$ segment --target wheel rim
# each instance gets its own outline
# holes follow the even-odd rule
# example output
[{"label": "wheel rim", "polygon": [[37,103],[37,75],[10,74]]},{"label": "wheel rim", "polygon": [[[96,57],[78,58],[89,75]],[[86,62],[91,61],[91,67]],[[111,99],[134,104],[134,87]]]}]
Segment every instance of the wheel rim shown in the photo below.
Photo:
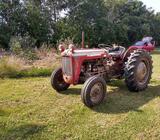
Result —
[{"label": "wheel rim", "polygon": [[100,83],[96,83],[92,88],[90,93],[90,97],[91,101],[95,104],[98,104],[101,100],[103,96],[103,85]]},{"label": "wheel rim", "polygon": [[143,62],[140,62],[137,68],[137,79],[139,84],[143,84],[146,83],[146,82],[148,78],[148,69],[146,63],[142,61]]}]

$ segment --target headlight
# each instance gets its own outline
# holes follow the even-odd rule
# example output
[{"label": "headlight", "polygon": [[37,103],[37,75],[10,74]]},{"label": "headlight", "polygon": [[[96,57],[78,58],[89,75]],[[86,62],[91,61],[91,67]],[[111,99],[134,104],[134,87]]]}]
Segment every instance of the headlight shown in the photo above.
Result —
[{"label": "headlight", "polygon": [[72,44],[70,44],[68,49],[73,53],[75,48],[74,49],[74,45]]},{"label": "headlight", "polygon": [[58,48],[61,53],[65,51],[65,49],[63,45],[59,45],[59,47]]}]

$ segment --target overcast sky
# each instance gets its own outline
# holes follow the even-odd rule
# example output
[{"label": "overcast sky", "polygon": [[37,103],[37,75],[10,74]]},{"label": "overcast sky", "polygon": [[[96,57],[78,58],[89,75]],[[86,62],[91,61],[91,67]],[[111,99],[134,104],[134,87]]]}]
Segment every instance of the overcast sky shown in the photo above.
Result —
[{"label": "overcast sky", "polygon": [[146,5],[147,5],[148,8],[152,7],[156,12],[160,12],[160,0],[140,0]]}]

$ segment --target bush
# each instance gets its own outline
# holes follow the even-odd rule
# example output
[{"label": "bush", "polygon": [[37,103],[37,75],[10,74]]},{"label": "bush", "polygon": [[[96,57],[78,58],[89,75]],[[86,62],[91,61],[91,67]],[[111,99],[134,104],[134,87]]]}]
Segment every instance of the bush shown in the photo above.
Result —
[{"label": "bush", "polygon": [[23,51],[22,50],[21,44],[18,38],[14,37],[12,37],[9,44],[10,47],[13,54],[14,53],[16,55],[22,55]]},{"label": "bush", "polygon": [[20,40],[22,48],[30,48],[28,47],[33,48],[34,48],[36,43],[36,39],[35,39],[32,37],[28,36],[24,36],[23,39],[21,36]]},{"label": "bush", "polygon": [[23,49],[23,55],[19,57],[22,57],[28,60],[37,60],[38,58],[38,57],[35,50],[32,48],[25,48],[27,49]]},{"label": "bush", "polygon": [[13,54],[18,56],[29,60],[33,60],[38,59],[35,49],[33,48],[35,41],[34,43],[34,39],[32,39],[29,37],[22,37],[24,38],[18,37],[12,37],[10,40],[9,47],[10,45],[10,49],[12,53]]}]

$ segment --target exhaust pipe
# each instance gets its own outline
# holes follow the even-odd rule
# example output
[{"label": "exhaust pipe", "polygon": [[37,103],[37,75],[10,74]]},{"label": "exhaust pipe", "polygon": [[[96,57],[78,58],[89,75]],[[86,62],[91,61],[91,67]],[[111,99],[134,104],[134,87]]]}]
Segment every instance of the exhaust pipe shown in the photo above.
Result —
[{"label": "exhaust pipe", "polygon": [[82,47],[84,50],[85,46],[85,38],[84,40],[85,34],[83,30],[82,32]]}]

